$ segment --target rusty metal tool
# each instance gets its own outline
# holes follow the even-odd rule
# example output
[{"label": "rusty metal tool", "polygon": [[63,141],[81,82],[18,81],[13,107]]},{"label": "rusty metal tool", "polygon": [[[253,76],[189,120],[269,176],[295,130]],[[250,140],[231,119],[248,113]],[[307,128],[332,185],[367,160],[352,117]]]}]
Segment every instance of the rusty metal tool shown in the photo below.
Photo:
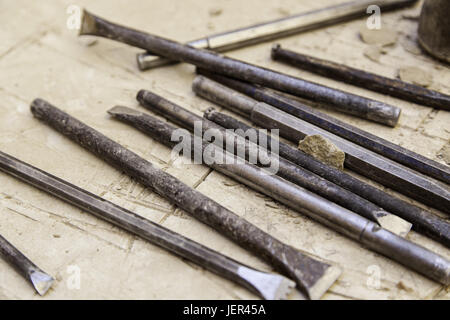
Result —
[{"label": "rusty metal tool", "polygon": [[[224,52],[257,44],[292,35],[303,32],[325,27],[352,20],[367,15],[367,10],[369,6],[374,5],[378,6],[384,12],[409,6],[417,2],[417,0],[359,0],[344,3],[317,10],[307,12],[272,21],[230,31],[212,35],[186,43],[192,47],[212,50],[218,52]],[[145,52],[137,55],[138,66],[141,71],[175,63],[171,60],[159,57]]]},{"label": "rusty metal tool", "polygon": [[43,271],[31,261],[21,252],[3,237],[0,234],[0,254],[10,265],[14,267],[16,271],[26,279],[33,287],[39,295],[43,296],[51,287],[54,281],[52,277]]},{"label": "rusty metal tool", "polygon": [[331,88],[271,70],[256,66],[203,49],[198,49],[153,35],[121,26],[110,22],[84,11],[79,34],[99,36],[118,41],[147,50],[154,53],[173,60],[186,62],[211,71],[270,87],[322,103],[324,103],[341,111],[390,126],[395,126],[402,111],[397,107],[346,92]]},{"label": "rusty metal tool", "polygon": [[[346,153],[345,166],[349,169],[369,178],[421,202],[450,214],[450,194],[448,186],[421,174],[402,165],[341,137],[337,132],[346,131],[348,135],[358,136],[366,133],[337,121],[330,117],[314,112],[309,108],[300,103],[267,89],[263,89],[226,77],[208,74],[213,80],[205,78],[197,78],[193,86],[193,90],[203,97],[248,117],[256,124],[264,128],[280,128],[280,135],[296,144],[306,136],[318,134],[327,138]],[[291,115],[293,109],[298,117]],[[232,89],[234,89],[249,95],[247,96]],[[284,111],[292,111],[288,113]]]},{"label": "rusty metal tool", "polygon": [[[450,111],[450,96],[442,93],[396,79],[389,78],[334,62],[302,54],[281,48],[281,45],[275,45],[272,50],[272,60],[279,61],[322,76],[351,84],[360,87],[415,103],[438,109]],[[448,183],[450,183],[450,169],[447,173]]]},{"label": "rusty metal tool", "polygon": [[419,28],[419,43],[428,53],[446,63],[450,63],[450,20],[448,16],[450,9],[450,2],[447,0],[425,0],[420,17]]},{"label": "rusty metal tool", "polygon": [[[419,207],[411,204],[387,193],[344,172],[317,160],[298,149],[278,140],[278,148],[279,156],[284,158],[358,195],[363,198],[368,200],[384,209],[405,219],[413,224],[413,230],[428,236],[450,248],[450,223],[434,214]],[[256,128],[250,126],[229,115],[209,109],[204,114],[205,118],[227,129],[240,130],[235,132],[242,135],[250,130],[256,130]],[[264,145],[270,149],[272,142],[272,136],[259,133],[258,139],[264,140]]]},{"label": "rusty metal tool", "polygon": [[245,248],[253,252],[271,264],[276,270],[295,281],[298,287],[308,298],[319,299],[336,280],[341,272],[339,268],[312,258],[281,242],[211,199],[162,170],[155,167],[149,162],[59,109],[40,99],[35,99],[31,105],[31,110],[34,116],[118,169],[126,173],[161,196],[187,212],[200,221],[208,225]]},{"label": "rusty metal tool", "polygon": [[[273,198],[295,210],[299,211],[315,220],[379,253],[384,255],[434,280],[444,284],[450,284],[450,262],[444,258],[428,250],[390,232],[380,227],[375,223],[364,218],[279,177],[268,172],[264,172],[263,168],[250,164],[244,160],[224,151],[221,147],[205,142],[196,147],[194,137],[186,131],[182,138],[192,142],[194,153],[202,153],[204,162],[220,172],[244,184]],[[132,109],[124,107],[117,107],[110,110],[110,114],[124,122],[129,123],[167,146],[171,147],[178,142],[173,141],[174,132],[177,128],[167,123]],[[212,148],[211,152],[205,152],[207,148]]]},{"label": "rusty metal tool", "polygon": [[[257,270],[242,264],[172,231],[156,224],[134,213],[52,175],[4,153],[0,152],[0,170],[12,175],[27,183],[32,185],[73,205],[142,238],[171,252],[189,260],[215,273],[241,285],[264,299],[273,300],[286,299],[294,286],[294,282],[282,276]],[[0,236],[0,245],[1,251],[5,250],[12,257],[20,262],[20,266],[26,265],[24,270],[32,281],[39,293],[47,289],[51,283],[52,279],[34,266],[19,253],[14,253],[9,245]]]},{"label": "rusty metal tool", "polygon": [[193,131],[195,127],[195,123],[202,124],[202,129],[205,133],[209,130],[218,130],[222,133],[217,133],[223,136],[222,140],[227,146],[233,144],[236,150],[245,150],[239,155],[249,159],[252,155],[259,155],[254,164],[266,166],[272,163],[276,163],[275,174],[291,182],[309,190],[319,195],[375,222],[384,228],[394,233],[405,237],[411,228],[411,223],[400,218],[388,212],[359,196],[287,160],[274,155],[268,154],[267,149],[263,149],[256,144],[242,139],[236,139],[237,137],[226,132],[224,128],[209,121],[205,121],[199,116],[187,110],[156,94],[146,90],[141,90],[137,95],[137,99],[140,103],[144,107],[159,114],[189,130]]}]

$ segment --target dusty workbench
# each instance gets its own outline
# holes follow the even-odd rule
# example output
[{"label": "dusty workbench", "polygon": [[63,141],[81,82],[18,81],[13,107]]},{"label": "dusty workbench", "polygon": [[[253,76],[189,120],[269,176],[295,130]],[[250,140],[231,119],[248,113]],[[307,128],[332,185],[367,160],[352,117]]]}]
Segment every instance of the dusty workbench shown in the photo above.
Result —
[{"label": "dusty workbench", "polygon": [[[136,92],[141,88],[149,89],[200,114],[212,105],[191,93],[194,67],[183,64],[142,73],[136,68],[135,54],[141,50],[102,39],[80,41],[67,24],[69,6],[75,4],[111,20],[181,41],[187,41],[206,35],[331,5],[346,0],[319,0],[215,1],[199,0],[105,1],[1,1],[0,58],[0,150],[12,155],[110,200],[169,228],[254,267],[271,270],[265,263],[95,157],[34,119],[29,112],[29,104],[35,97],[41,97],[89,124],[278,238],[305,252],[337,264],[343,269],[343,274],[323,299],[450,299],[447,289],[389,260],[269,199],[201,165],[186,165],[170,160],[170,150],[129,127],[109,118],[105,112],[114,105],[123,105],[141,109],[135,99]],[[245,290],[187,261],[181,259],[0,172],[0,232],[46,271],[56,277],[56,283],[44,299],[228,299],[257,298]],[[395,44],[384,48],[385,53],[376,61],[367,57],[369,46],[360,40],[359,31],[367,23],[364,19],[280,40],[286,48],[362,68],[394,78],[402,67],[419,66],[433,78],[431,88],[450,94],[450,69],[420,54],[415,42],[419,6],[399,12],[382,14],[382,27],[399,33]],[[404,109],[399,125],[393,129],[326,110],[330,114],[437,161],[446,163],[445,152],[450,153],[450,112],[438,111],[325,79],[270,61],[271,42],[249,48],[230,52],[230,56],[391,103]],[[0,260],[0,299],[41,299],[22,278]],[[449,258],[450,250],[412,231],[409,239]]]}]

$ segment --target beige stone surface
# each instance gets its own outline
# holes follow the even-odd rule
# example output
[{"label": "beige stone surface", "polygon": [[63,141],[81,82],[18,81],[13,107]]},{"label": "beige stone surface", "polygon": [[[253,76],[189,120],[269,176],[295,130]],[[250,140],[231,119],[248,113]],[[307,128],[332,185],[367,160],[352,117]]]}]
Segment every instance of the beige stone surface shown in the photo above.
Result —
[{"label": "beige stone surface", "polygon": [[[109,19],[180,41],[191,40],[205,35],[334,4],[343,0],[247,0],[209,1],[205,0],[93,1],[57,0],[53,1],[1,0],[0,21],[0,150],[10,154],[112,201],[240,261],[263,270],[272,270],[264,262],[176,208],[166,201],[32,118],[28,106],[35,97],[44,98],[85,122],[282,240],[309,254],[339,264],[344,273],[323,299],[450,299],[448,289],[394,262],[379,255],[301,215],[201,165],[177,166],[170,159],[170,150],[132,129],[109,118],[105,111],[117,104],[139,108],[135,100],[136,91],[143,88],[152,90],[200,114],[211,105],[191,92],[194,67],[183,64],[142,73],[136,67],[135,54],[141,50],[102,39],[88,45],[76,37],[76,32],[67,28],[67,10],[70,5],[86,6],[91,11]],[[243,299],[256,297],[240,287],[50,196],[0,172],[0,232],[40,266],[58,279],[55,286],[44,298],[39,297],[21,277],[0,259],[0,299]],[[433,74],[433,87],[450,95],[450,70],[412,49],[418,22],[401,17],[419,14],[418,7],[382,15],[382,27],[399,33],[396,44],[385,48],[386,53],[372,60],[365,56],[369,46],[361,41],[359,31],[365,24],[364,19],[280,40],[283,47],[393,77],[400,66],[418,66]],[[231,52],[230,56],[397,105],[404,110],[399,126],[392,129],[325,109],[330,114],[433,159],[444,162],[438,155],[450,138],[450,113],[420,106],[330,80],[270,61],[271,42]],[[408,238],[450,258],[450,250],[412,231]],[[81,279],[79,290],[71,285],[74,267],[80,271]]]}]

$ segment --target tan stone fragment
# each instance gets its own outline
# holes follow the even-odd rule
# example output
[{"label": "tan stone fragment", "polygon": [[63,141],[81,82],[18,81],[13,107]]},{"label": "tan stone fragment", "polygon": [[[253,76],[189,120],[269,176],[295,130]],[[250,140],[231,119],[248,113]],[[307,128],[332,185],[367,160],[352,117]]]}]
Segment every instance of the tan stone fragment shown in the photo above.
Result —
[{"label": "tan stone fragment", "polygon": [[366,28],[368,27],[363,27],[360,31],[360,36],[363,42],[373,45],[385,46],[394,45],[397,41],[397,32],[393,30],[389,30],[385,28],[378,30],[373,30]]},{"label": "tan stone fragment", "polygon": [[316,159],[326,164],[330,165],[339,169],[343,171],[344,167],[345,153],[338,148],[327,139],[319,135],[313,135],[307,137],[299,143],[299,149],[304,152],[310,155]]},{"label": "tan stone fragment", "polygon": [[433,82],[433,78],[431,74],[418,67],[407,67],[400,69],[398,74],[400,79],[407,82],[417,85],[425,87],[429,87]]}]

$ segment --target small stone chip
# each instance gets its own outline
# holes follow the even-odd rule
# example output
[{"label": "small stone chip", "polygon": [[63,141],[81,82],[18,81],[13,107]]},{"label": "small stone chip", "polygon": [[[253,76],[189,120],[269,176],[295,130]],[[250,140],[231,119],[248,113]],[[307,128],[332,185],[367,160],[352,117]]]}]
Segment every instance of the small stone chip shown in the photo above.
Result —
[{"label": "small stone chip", "polygon": [[365,27],[360,30],[360,36],[363,42],[367,43],[367,44],[383,46],[388,46],[396,44],[397,40],[397,32],[393,30],[389,30],[385,28],[378,30],[372,30]]},{"label": "small stone chip", "polygon": [[381,55],[386,53],[386,50],[383,48],[379,46],[373,45],[375,46],[370,46],[364,50],[364,55],[369,59],[375,62],[379,62]]},{"label": "small stone chip", "polygon": [[212,17],[221,15],[223,11],[223,9],[219,8],[213,8],[209,10],[209,15],[212,16]]},{"label": "small stone chip", "polygon": [[298,148],[302,151],[310,155],[316,159],[324,163],[342,170],[344,169],[345,153],[338,148],[327,139],[319,135],[313,135],[305,138],[304,140],[300,141]]},{"label": "small stone chip", "polygon": [[397,286],[398,289],[403,290],[407,292],[411,292],[415,291],[411,288],[407,286],[401,281],[399,282],[398,282],[396,286]]},{"label": "small stone chip", "polygon": [[417,85],[425,87],[427,87],[431,86],[433,82],[433,78],[431,74],[432,73],[427,72],[420,68],[416,67],[406,67],[399,70],[398,75],[401,80]]}]

